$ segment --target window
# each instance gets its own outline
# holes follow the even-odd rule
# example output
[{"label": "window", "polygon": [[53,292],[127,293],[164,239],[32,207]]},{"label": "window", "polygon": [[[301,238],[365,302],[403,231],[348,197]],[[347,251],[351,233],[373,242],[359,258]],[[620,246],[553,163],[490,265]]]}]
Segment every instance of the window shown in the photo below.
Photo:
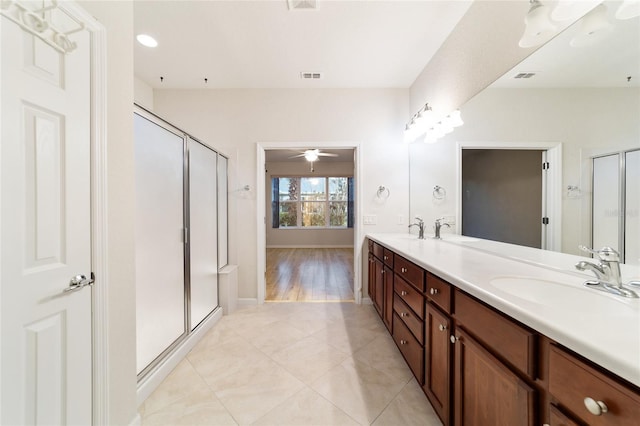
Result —
[{"label": "window", "polygon": [[353,177],[273,177],[272,182],[272,202],[273,228],[353,228]]}]

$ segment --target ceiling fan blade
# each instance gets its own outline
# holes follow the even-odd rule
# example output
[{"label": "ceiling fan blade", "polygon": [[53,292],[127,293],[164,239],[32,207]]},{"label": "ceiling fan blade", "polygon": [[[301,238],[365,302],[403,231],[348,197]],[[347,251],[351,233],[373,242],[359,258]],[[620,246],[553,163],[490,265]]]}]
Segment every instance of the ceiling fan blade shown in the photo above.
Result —
[{"label": "ceiling fan blade", "polygon": [[316,155],[320,156],[335,157],[339,156],[337,155],[339,154],[329,153],[324,153],[320,152]]},{"label": "ceiling fan blade", "polygon": [[305,155],[305,153],[301,153],[303,154],[300,154],[288,157],[288,158],[292,159],[290,158],[297,158],[304,157]]}]

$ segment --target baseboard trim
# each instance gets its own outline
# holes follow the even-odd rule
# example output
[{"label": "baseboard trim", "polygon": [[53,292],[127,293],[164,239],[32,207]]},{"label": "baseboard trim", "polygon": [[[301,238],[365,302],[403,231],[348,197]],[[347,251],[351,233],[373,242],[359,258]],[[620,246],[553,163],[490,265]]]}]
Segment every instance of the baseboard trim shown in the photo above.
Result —
[{"label": "baseboard trim", "polygon": [[216,323],[222,318],[223,312],[222,308],[219,307],[207,318],[179,345],[152,371],[148,374],[138,383],[137,390],[137,403],[138,407],[143,403],[193,348]]},{"label": "baseboard trim", "polygon": [[257,306],[258,304],[257,298],[238,298],[237,301],[237,305],[239,308],[244,307],[253,306]]}]

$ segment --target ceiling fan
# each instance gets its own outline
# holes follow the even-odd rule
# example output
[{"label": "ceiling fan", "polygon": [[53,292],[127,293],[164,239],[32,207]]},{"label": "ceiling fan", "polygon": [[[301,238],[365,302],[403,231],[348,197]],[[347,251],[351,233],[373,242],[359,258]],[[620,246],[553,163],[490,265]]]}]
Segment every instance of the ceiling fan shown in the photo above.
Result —
[{"label": "ceiling fan", "polygon": [[290,157],[288,158],[293,158],[304,157],[307,161],[312,162],[317,161],[320,156],[333,157],[337,157],[338,155],[337,154],[320,152],[320,150],[318,149],[308,149],[304,151],[300,151],[300,154]]}]

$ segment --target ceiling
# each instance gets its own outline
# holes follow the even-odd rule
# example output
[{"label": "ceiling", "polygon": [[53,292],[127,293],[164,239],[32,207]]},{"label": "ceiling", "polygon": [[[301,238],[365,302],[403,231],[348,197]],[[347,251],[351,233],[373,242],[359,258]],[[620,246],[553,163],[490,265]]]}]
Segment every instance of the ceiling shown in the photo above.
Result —
[{"label": "ceiling", "polygon": [[[160,45],[155,48],[146,48],[135,42],[135,75],[154,88],[204,89],[233,88],[409,88],[414,81],[471,5],[471,0],[446,1],[426,0],[352,1],[318,0],[317,10],[289,10],[287,0],[239,1],[134,1],[134,34],[145,33],[154,36]],[[315,80],[300,79],[300,72],[321,72],[323,78]]]},{"label": "ceiling", "polygon": [[[570,42],[580,31],[580,20],[572,25],[500,78],[490,87],[497,88],[570,88],[588,87],[592,88],[615,87],[640,87],[640,18],[621,20],[615,19],[615,13],[622,1],[605,1],[604,4],[607,8],[608,21],[612,24],[610,31],[588,44],[580,47],[571,47]],[[535,72],[534,77],[527,79],[514,79],[515,74]],[[631,76],[631,81],[626,79]]]}]

